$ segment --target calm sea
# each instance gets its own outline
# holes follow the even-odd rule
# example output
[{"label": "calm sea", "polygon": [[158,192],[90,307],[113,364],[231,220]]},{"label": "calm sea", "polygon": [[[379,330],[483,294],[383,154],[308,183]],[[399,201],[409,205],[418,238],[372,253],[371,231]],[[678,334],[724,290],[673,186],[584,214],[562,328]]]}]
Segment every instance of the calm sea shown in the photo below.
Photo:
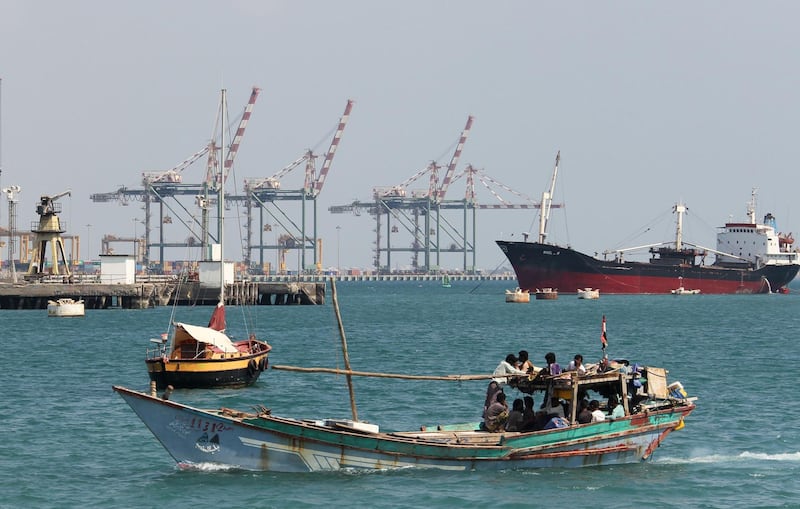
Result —
[{"label": "calm sea", "polygon": [[[527,349],[538,365],[547,351],[554,351],[563,364],[579,351],[588,362],[599,359],[601,317],[606,314],[610,356],[667,368],[699,402],[683,430],[671,434],[649,463],[613,467],[468,473],[409,470],[304,474],[256,473],[225,469],[182,471],[111,387],[115,384],[146,390],[148,382],[143,359],[148,340],[165,331],[172,309],[128,310],[88,310],[85,319],[46,318],[46,311],[0,311],[4,331],[0,409],[3,437],[0,447],[0,506],[5,507],[368,507],[596,507],[800,507],[800,403],[797,399],[798,344],[800,289],[789,295],[718,296],[603,296],[595,302],[562,295],[558,300],[506,305],[502,291],[512,282],[454,282],[450,289],[433,282],[378,283],[338,283],[337,288],[353,369],[414,374],[474,374],[491,372],[507,353]],[[438,382],[355,378],[359,417],[388,429],[417,429],[420,425],[479,420],[486,382]],[[345,377],[269,370],[254,387],[236,390],[176,391],[172,399],[203,406],[247,409],[261,403],[278,415],[308,418],[351,416]],[[272,365],[343,367],[339,336],[329,290],[326,306],[273,306],[248,311],[259,333],[273,344]],[[210,307],[178,308],[180,321],[206,323]],[[236,325],[244,309],[228,308],[229,330],[240,337],[245,333]]]}]

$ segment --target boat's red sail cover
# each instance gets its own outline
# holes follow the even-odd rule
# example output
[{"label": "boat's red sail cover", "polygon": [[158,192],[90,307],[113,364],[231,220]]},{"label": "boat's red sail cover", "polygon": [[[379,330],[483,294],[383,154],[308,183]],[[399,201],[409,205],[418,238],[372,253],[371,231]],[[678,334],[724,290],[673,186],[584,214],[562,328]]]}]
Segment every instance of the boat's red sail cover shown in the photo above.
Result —
[{"label": "boat's red sail cover", "polygon": [[208,326],[210,328],[221,332],[225,330],[226,326],[225,313],[224,305],[220,302],[215,309],[210,319]]}]

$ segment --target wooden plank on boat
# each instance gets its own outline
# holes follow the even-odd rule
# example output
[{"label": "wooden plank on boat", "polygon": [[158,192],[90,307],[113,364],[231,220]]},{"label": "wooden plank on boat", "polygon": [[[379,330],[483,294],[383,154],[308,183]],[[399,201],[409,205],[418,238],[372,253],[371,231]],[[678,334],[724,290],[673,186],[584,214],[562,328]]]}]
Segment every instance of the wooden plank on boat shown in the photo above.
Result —
[{"label": "wooden plank on boat", "polygon": [[363,376],[368,377],[391,378],[414,380],[433,380],[452,381],[483,380],[495,378],[498,376],[493,374],[485,375],[446,375],[442,376],[430,375],[414,375],[371,372],[358,371],[335,368],[309,367],[302,367],[282,365],[272,365],[270,369],[311,373],[327,373],[340,375]]}]

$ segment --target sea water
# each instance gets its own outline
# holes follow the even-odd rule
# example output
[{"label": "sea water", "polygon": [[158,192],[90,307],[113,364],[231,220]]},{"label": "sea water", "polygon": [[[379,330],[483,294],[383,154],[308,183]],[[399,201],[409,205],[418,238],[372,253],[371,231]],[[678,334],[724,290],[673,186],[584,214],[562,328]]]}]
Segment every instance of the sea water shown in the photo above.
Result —
[{"label": "sea water", "polygon": [[[526,348],[535,364],[541,365],[548,350],[564,365],[578,352],[590,363],[599,360],[601,320],[606,315],[609,356],[669,369],[669,382],[679,381],[689,395],[697,397],[697,410],[687,418],[685,428],[669,435],[651,461],[639,464],[578,469],[509,470],[497,473],[406,470],[296,474],[245,471],[212,466],[182,471],[112,388],[116,384],[146,391],[149,383],[143,358],[150,338],[160,338],[175,311],[177,320],[204,325],[211,314],[211,307],[87,310],[85,318],[48,318],[44,310],[0,311],[3,328],[0,465],[0,507],[375,507],[598,507],[800,507],[800,404],[797,388],[800,288],[787,295],[601,296],[599,300],[579,300],[573,295],[525,304],[504,303],[505,282],[453,282],[449,289],[436,282],[337,283],[337,295],[353,370],[427,375],[489,374],[506,355]],[[354,377],[358,417],[392,431],[428,425],[480,420],[486,381],[444,382]],[[341,340],[329,288],[325,306],[228,307],[229,332],[246,338],[243,317],[253,324],[257,334],[272,344],[271,364],[343,368]],[[302,418],[352,418],[344,376],[268,370],[254,386],[242,389],[175,391],[171,399],[204,407],[230,407],[245,410],[262,404],[278,415]],[[510,400],[522,395],[507,389]]]}]

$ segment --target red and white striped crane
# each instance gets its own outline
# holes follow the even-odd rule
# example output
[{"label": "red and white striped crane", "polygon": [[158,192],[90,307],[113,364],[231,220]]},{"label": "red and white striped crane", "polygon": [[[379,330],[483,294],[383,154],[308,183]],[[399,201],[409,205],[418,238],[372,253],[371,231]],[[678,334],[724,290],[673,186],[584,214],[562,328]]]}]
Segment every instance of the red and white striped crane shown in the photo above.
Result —
[{"label": "red and white striped crane", "polygon": [[[446,192],[453,179],[454,172],[461,155],[464,145],[469,135],[474,118],[473,116],[468,116],[466,126],[462,132],[440,187],[438,177],[438,170],[442,167],[432,160],[426,167],[410,177],[400,184],[389,187],[378,187],[373,189],[373,194],[375,198],[405,198],[407,194],[407,189],[409,185],[426,173],[430,173],[428,192],[424,197],[430,198],[432,202],[439,204],[443,201]],[[415,198],[422,198],[415,192]]]},{"label": "red and white striped crane", "polygon": [[448,188],[452,181],[456,166],[459,160],[465,143],[469,135],[474,118],[475,117],[469,115],[465,127],[462,133],[442,182],[441,186],[437,190],[436,195],[431,197],[436,203],[440,203],[443,201]]},{"label": "red and white striped crane", "polygon": [[230,145],[227,157],[224,163],[224,177],[226,180],[232,167],[235,158],[237,154],[246,128],[252,113],[256,101],[262,89],[253,86],[251,95],[246,106],[238,127]]},{"label": "red and white striped crane", "polygon": [[306,163],[303,192],[307,197],[314,198],[320,194],[331,165],[350,115],[354,101],[349,99],[343,114],[340,119],[329,148],[327,152],[318,176],[316,172],[316,156],[311,149],[307,149],[303,155],[268,178],[253,178],[245,179],[245,187],[250,192],[262,189],[272,189],[276,190],[281,188],[281,179],[286,175],[304,162]]},{"label": "red and white striped crane", "polygon": [[[331,164],[346,125],[349,119],[353,104],[353,100],[348,100],[346,106],[344,113],[340,119],[340,121],[322,165],[318,176],[314,181],[313,177],[314,186],[310,196],[315,197],[319,195],[323,187],[327,175],[330,169]],[[308,195],[308,187],[306,191]]]}]

